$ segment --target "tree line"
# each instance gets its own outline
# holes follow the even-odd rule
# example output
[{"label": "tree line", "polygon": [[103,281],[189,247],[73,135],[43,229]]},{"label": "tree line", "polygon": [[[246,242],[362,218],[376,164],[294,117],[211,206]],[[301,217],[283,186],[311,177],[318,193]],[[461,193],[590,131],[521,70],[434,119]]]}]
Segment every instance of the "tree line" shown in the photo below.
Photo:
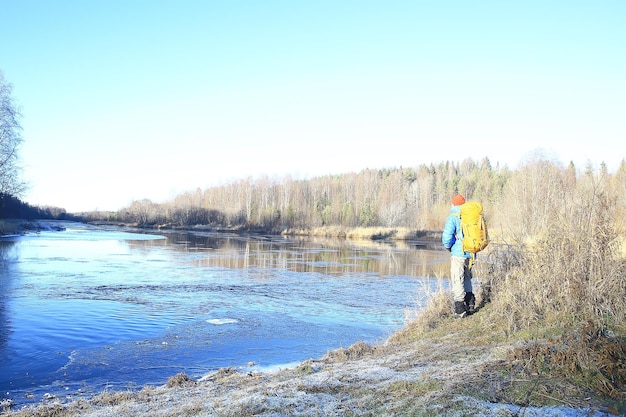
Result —
[{"label": "tree line", "polygon": [[282,230],[290,228],[308,228],[324,226],[339,226],[347,228],[364,227],[404,227],[424,229],[434,226],[433,207],[442,204],[458,190],[480,199],[493,200],[503,192],[502,188],[512,173],[506,168],[493,168],[487,158],[478,163],[468,159],[460,163],[446,162],[410,168],[369,169],[356,173],[324,176],[303,180],[295,180],[287,176],[279,179],[265,177],[255,180],[247,178],[219,186],[182,193],[166,203],[156,203],[146,199],[135,201],[117,212],[115,220],[136,223],[141,226],[170,225],[176,226],[207,225],[268,230]]},{"label": "tree line", "polygon": [[451,197],[459,192],[468,199],[481,201],[491,225],[505,234],[508,229],[522,230],[526,233],[532,234],[547,226],[548,213],[556,210],[555,204],[566,204],[568,195],[573,195],[576,188],[590,181],[604,184],[616,199],[623,213],[626,182],[626,162],[622,162],[616,173],[610,174],[603,163],[598,170],[589,165],[578,171],[572,162],[567,166],[545,158],[539,152],[514,171],[507,167],[493,166],[487,157],[478,162],[470,159],[459,162],[447,161],[435,164],[425,164],[412,168],[367,169],[360,172],[325,176],[304,180],[297,180],[287,177],[276,179],[265,177],[255,180],[248,178],[222,185],[183,193],[166,202],[156,203],[146,199],[135,201],[113,215],[111,219],[146,227],[162,226],[181,227],[200,225],[275,232],[291,229],[336,226],[344,228],[378,227],[423,230],[439,230],[448,213]]},{"label": "tree line", "polygon": [[79,218],[71,216],[66,213],[65,209],[53,207],[43,207],[30,205],[17,197],[6,193],[0,193],[0,219],[21,219],[30,220],[43,219],[68,220],[72,219],[79,220]]}]

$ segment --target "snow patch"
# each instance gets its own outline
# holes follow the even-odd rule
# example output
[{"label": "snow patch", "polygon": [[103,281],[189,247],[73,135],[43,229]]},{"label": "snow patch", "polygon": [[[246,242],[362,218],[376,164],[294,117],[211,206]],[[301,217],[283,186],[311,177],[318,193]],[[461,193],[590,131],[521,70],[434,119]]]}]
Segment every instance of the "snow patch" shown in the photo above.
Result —
[{"label": "snow patch", "polygon": [[239,320],[226,318],[219,319],[215,318],[217,319],[210,319],[206,320],[207,323],[218,326],[230,324],[235,324],[239,322]]}]

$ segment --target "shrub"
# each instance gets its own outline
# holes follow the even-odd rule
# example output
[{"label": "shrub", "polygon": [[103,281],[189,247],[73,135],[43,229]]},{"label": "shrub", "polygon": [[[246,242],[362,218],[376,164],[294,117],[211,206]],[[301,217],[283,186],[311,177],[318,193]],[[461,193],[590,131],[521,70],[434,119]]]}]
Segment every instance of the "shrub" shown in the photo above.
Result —
[{"label": "shrub", "polygon": [[626,316],[626,282],[624,278],[626,271],[626,263],[621,254],[620,242],[613,217],[614,207],[604,191],[576,192],[571,200],[571,204],[563,206],[561,212],[553,213],[551,225],[532,238],[527,238],[517,257],[500,262],[499,276],[492,277],[494,307],[499,313],[508,317],[509,330],[514,331],[538,325],[551,323],[564,327],[591,320],[598,327],[610,328],[624,323]]}]

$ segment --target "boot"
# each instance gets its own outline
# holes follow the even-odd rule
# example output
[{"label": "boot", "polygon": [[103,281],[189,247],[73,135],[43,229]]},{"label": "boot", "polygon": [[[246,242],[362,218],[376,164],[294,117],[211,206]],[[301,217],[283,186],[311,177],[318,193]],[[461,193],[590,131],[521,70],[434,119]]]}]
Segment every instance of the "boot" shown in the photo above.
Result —
[{"label": "boot", "polygon": [[464,301],[465,309],[468,314],[472,314],[475,313],[475,295],[471,292],[469,292],[465,294]]},{"label": "boot", "polygon": [[457,318],[462,318],[467,316],[467,314],[464,302],[455,301],[454,304],[454,317]]}]

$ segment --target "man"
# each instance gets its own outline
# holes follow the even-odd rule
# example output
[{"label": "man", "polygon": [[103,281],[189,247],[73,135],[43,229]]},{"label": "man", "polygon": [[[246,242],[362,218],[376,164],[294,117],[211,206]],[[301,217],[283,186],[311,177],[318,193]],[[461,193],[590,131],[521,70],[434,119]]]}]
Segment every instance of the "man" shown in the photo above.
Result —
[{"label": "man", "polygon": [[470,264],[471,254],[463,251],[462,242],[462,235],[460,219],[460,213],[461,205],[465,203],[465,198],[459,194],[452,198],[452,207],[450,211],[450,215],[447,217],[442,236],[442,243],[445,248],[451,252],[451,264],[450,275],[452,291],[454,303],[454,316],[458,318],[462,318],[475,312],[475,298],[472,287],[472,274]]}]

